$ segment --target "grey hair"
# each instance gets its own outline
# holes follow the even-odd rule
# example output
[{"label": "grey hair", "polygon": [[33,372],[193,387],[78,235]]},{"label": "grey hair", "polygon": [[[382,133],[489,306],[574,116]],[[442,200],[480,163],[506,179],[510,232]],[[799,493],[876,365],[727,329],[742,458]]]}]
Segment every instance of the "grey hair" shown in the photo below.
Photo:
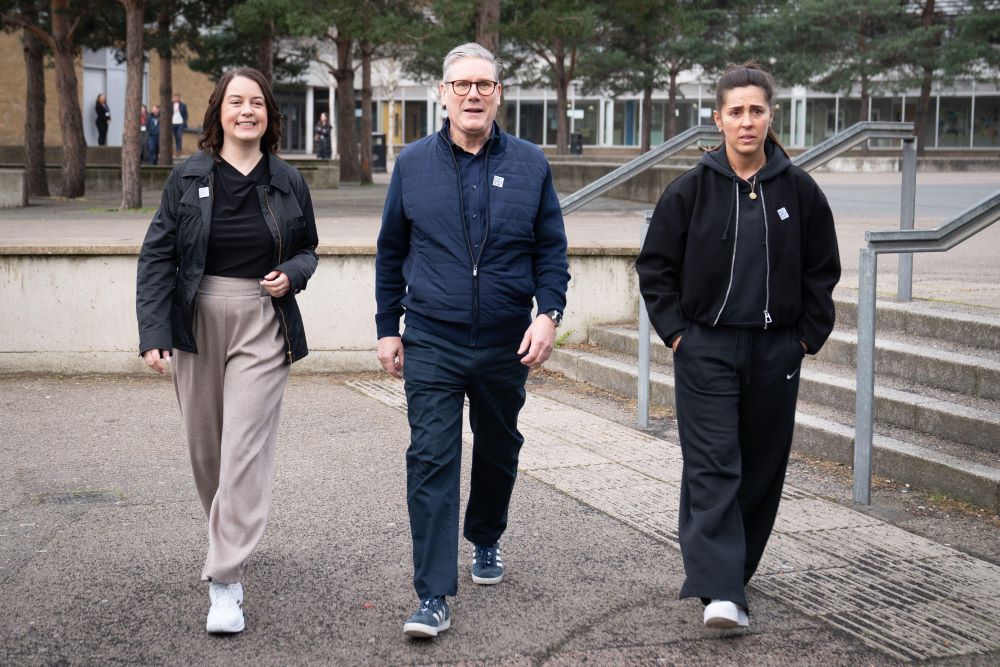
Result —
[{"label": "grey hair", "polygon": [[494,67],[496,81],[500,82],[502,63],[492,52],[476,42],[470,42],[458,46],[452,49],[443,60],[442,81],[447,81],[447,73],[451,66],[455,64],[458,60],[465,58],[477,58],[490,62]]}]

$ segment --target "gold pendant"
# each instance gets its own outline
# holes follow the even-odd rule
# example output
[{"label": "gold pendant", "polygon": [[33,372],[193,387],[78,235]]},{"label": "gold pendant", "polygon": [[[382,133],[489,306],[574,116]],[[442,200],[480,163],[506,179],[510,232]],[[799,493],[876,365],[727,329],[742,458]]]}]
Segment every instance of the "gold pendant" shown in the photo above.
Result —
[{"label": "gold pendant", "polygon": [[757,195],[755,192],[751,192],[748,197],[752,200],[756,200],[757,199]]}]

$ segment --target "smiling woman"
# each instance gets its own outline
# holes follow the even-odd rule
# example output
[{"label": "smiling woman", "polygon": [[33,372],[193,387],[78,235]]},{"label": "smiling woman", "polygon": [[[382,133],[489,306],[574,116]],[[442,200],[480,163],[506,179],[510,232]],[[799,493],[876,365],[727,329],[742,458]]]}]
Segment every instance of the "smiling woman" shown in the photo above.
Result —
[{"label": "smiling woman", "polygon": [[205,624],[209,633],[237,633],[244,629],[242,567],[263,534],[270,509],[273,466],[281,404],[290,364],[308,353],[295,293],[304,290],[317,265],[317,236],[310,194],[300,173],[275,155],[281,138],[278,109],[267,80],[256,70],[241,67],[222,76],[211,95],[199,151],[173,169],[140,252],[137,280],[137,309],[141,354],[149,367],[163,374],[172,365],[176,394],[185,424],[196,487],[208,524],[209,546],[201,579],[208,581],[211,605]]}]

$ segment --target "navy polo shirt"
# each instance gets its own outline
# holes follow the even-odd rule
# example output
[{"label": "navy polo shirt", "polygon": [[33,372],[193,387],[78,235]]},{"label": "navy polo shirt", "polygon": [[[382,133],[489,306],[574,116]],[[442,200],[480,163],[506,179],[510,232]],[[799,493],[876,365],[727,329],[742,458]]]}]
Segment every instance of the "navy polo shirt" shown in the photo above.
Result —
[{"label": "navy polo shirt", "polygon": [[476,155],[469,153],[453,142],[451,144],[454,155],[458,165],[461,181],[465,223],[468,230],[474,256],[479,257],[486,230],[488,214],[488,202],[486,190],[487,185],[486,154],[491,142],[489,140]]}]

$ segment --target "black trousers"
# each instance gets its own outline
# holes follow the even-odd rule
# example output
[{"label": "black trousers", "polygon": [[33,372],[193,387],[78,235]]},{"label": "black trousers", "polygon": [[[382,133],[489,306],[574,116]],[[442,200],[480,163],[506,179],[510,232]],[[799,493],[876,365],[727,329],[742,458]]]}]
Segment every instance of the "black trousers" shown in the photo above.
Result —
[{"label": "black trousers", "polygon": [[497,542],[507,527],[508,508],[517,473],[518,454],[524,439],[517,429],[517,417],[525,401],[525,387],[528,371],[516,353],[517,343],[493,347],[467,347],[407,326],[404,335],[404,379],[411,439],[407,454],[407,498],[413,548],[414,586],[419,598],[457,594],[459,492],[461,468],[463,404],[468,395],[470,407],[470,423],[474,437],[470,491],[464,522],[464,537],[474,544],[489,545]]},{"label": "black trousers", "polygon": [[687,329],[674,356],[676,408],[683,459],[679,519],[679,537],[686,577],[679,596],[729,600],[747,607],[745,585],[756,571],[772,529],[779,504],[792,438],[801,362],[804,353],[794,328],[744,329],[694,324]]}]

